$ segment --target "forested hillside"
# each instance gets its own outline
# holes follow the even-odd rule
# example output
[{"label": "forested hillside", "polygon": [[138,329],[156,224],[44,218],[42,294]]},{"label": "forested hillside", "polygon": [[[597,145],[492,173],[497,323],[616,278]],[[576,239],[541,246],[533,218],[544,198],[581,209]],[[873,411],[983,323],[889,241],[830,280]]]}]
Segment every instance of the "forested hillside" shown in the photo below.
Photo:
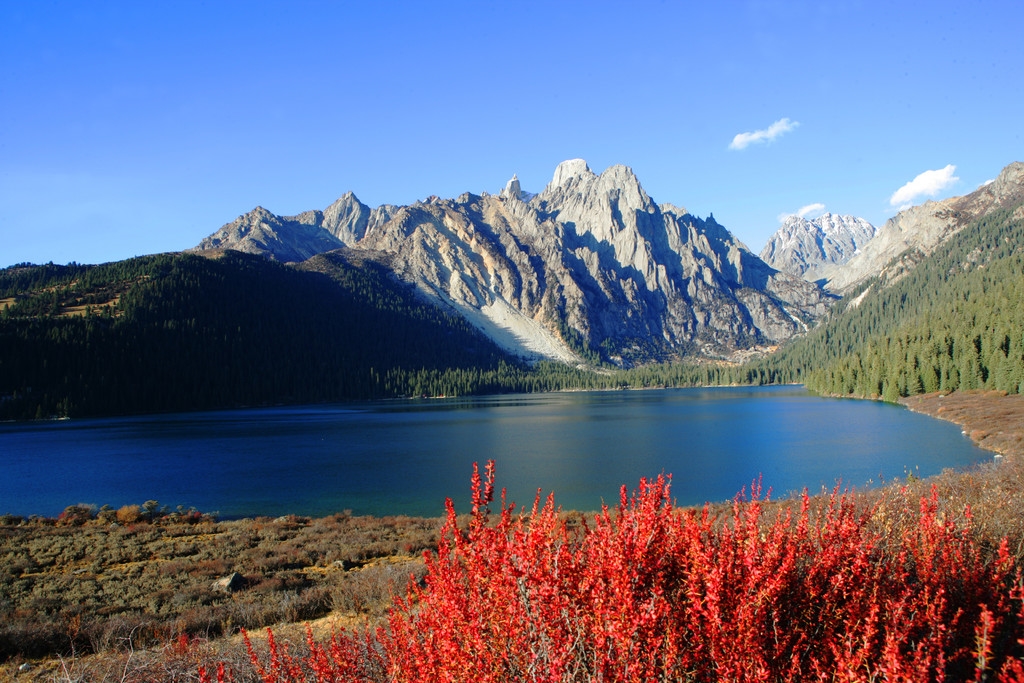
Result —
[{"label": "forested hillside", "polygon": [[[337,252],[321,254],[297,266],[287,266],[255,256],[229,251],[214,259],[191,254],[163,254],[96,266],[21,265],[0,271],[0,420],[198,410],[242,406],[407,397],[627,387],[641,378],[628,373],[590,370],[547,361],[530,367],[507,355],[456,314],[427,303],[377,263]],[[704,382],[706,377],[690,366],[675,366],[669,381],[656,371],[650,381],[678,385]]]},{"label": "forested hillside", "polygon": [[337,255],[323,255],[300,269],[269,262],[262,258],[231,252],[215,259],[192,255],[157,255],[97,266],[21,266],[0,271],[0,418],[14,418],[188,410],[271,403],[366,398],[436,392],[439,386],[418,386],[421,376],[448,377],[451,372],[473,376],[519,373],[517,365],[460,318],[418,300],[408,286],[397,282],[371,263],[356,269]]},{"label": "forested hillside", "polygon": [[1024,391],[1024,211],[1019,207],[994,212],[968,226],[896,283],[882,289],[874,280],[852,293],[833,311],[829,321],[779,353],[748,367],[739,379],[759,378],[770,382],[802,382],[814,390],[829,394],[878,397],[888,400],[917,393],[985,388],[1017,393]]}]

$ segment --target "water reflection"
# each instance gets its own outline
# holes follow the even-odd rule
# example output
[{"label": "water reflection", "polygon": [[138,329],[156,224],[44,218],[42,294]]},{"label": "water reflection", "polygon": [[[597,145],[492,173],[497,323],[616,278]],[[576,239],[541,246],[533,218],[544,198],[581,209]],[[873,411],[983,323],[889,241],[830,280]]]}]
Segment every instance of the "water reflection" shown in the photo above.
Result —
[{"label": "water reflection", "polygon": [[519,504],[530,504],[538,488],[555,491],[557,503],[567,508],[597,509],[603,500],[614,505],[621,484],[634,488],[641,477],[672,473],[674,495],[682,505],[729,499],[760,476],[778,494],[833,486],[838,479],[858,487],[873,479],[902,476],[908,468],[925,475],[991,457],[968,442],[955,426],[879,403],[815,398],[799,387],[775,387],[575,393],[387,402],[357,405],[299,407],[0,426],[0,512],[55,514],[69,504],[84,502],[117,506],[151,499],[221,512],[228,516],[295,513],[321,515],[351,508],[355,513],[438,515],[448,495],[466,510],[471,463],[496,459],[499,482]]}]

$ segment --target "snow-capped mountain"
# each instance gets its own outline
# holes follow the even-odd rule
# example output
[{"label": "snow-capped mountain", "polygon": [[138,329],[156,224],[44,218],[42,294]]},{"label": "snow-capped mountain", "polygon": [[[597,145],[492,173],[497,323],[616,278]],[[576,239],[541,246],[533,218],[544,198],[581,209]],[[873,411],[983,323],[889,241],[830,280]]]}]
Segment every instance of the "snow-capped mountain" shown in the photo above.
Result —
[{"label": "snow-capped mountain", "polygon": [[876,233],[876,228],[866,220],[852,216],[827,213],[817,218],[808,219],[795,215],[788,217],[768,241],[760,255],[762,259],[772,267],[795,276],[812,281],[818,280],[826,268],[842,264],[852,258]]}]

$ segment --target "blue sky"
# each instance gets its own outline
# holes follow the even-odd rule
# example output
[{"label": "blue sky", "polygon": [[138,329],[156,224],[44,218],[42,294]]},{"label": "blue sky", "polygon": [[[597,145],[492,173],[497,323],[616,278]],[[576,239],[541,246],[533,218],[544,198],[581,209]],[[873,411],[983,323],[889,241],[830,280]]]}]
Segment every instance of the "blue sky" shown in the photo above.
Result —
[{"label": "blue sky", "polygon": [[162,2],[3,0],[0,4],[0,267],[22,262],[95,263],[191,247],[223,224],[259,205],[281,215],[325,207],[349,189],[370,206],[500,189],[515,172],[526,191],[540,191],[563,159],[583,157],[596,172],[618,162],[632,167],[654,200],[682,205],[701,218],[711,213],[756,253],[787,212],[854,214],[880,225],[903,205],[970,192],[1024,154],[1024,4],[1018,0],[935,2],[486,2]]}]

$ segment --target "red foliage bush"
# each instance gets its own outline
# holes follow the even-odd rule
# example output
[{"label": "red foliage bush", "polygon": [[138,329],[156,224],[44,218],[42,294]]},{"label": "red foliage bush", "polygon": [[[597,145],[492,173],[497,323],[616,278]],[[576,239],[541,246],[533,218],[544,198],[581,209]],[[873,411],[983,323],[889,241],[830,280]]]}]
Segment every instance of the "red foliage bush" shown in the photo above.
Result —
[{"label": "red foliage bush", "polygon": [[871,513],[858,514],[852,496],[836,492],[816,511],[808,497],[769,518],[757,486],[748,500],[737,500],[728,515],[674,508],[666,477],[643,481],[631,497],[623,487],[617,511],[603,510],[592,522],[570,531],[549,496],[542,506],[539,497],[528,513],[503,502],[495,520],[487,509],[493,497],[493,463],[482,480],[474,467],[472,514],[467,528],[460,528],[451,501],[437,554],[427,554],[428,573],[423,587],[411,584],[406,598],[395,601],[387,626],[362,637],[339,633],[323,646],[307,635],[308,654],[297,658],[270,639],[267,664],[249,648],[253,665],[264,683],[308,680],[481,681],[939,681],[1024,680],[1021,578],[1005,545],[987,549],[972,538],[970,510],[955,520],[939,515],[937,494],[921,501],[917,521],[881,544],[867,529]]}]

